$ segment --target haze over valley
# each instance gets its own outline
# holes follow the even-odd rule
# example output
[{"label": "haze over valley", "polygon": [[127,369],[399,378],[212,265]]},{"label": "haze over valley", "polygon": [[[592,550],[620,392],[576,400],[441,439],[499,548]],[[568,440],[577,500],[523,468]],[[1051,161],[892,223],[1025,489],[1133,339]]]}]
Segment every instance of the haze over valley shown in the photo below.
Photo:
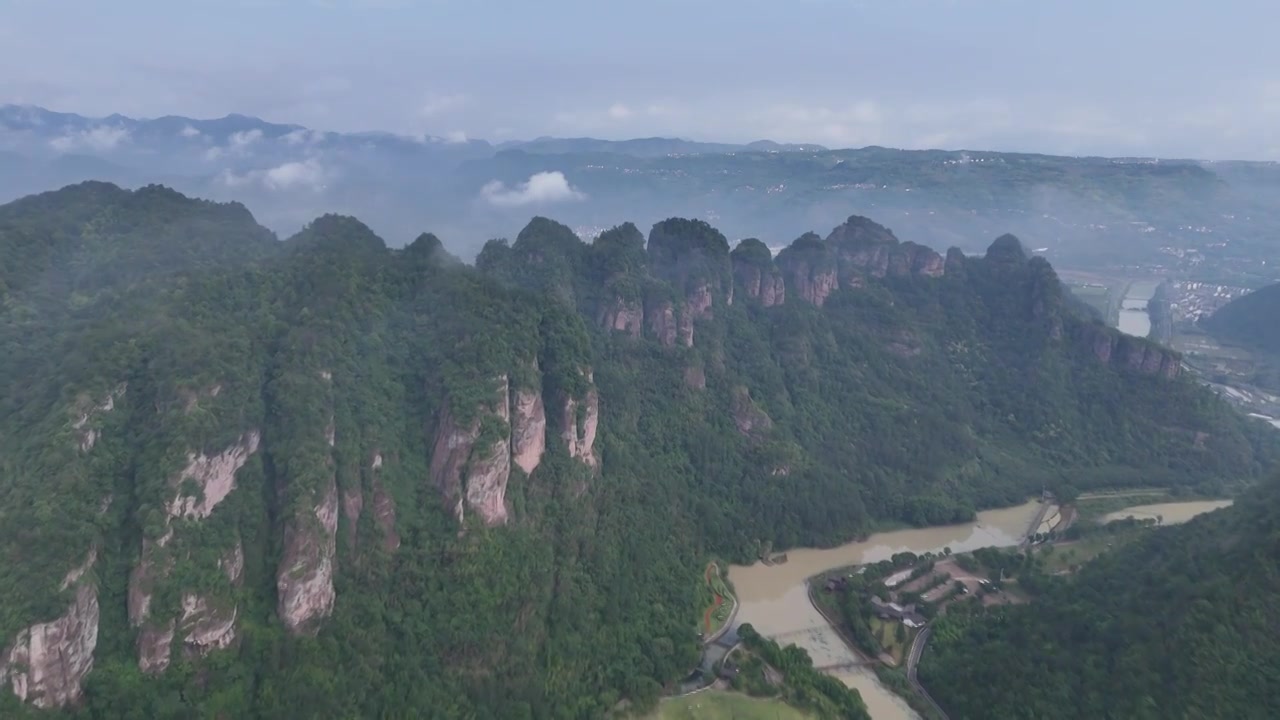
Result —
[{"label": "haze over valley", "polygon": [[537,720],[1272,719],[1280,694],[1280,278],[1280,57],[1274,4],[1236,0],[1208,9],[1165,3],[958,1],[845,2],[457,3],[450,0],[239,0],[179,3],[0,0],[0,402],[0,718],[22,720],[433,718]]}]

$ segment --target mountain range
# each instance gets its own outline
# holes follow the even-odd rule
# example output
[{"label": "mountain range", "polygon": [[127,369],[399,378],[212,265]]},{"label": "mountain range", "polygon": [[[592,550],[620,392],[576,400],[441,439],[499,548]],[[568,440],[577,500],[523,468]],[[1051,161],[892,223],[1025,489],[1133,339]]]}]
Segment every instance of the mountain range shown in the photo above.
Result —
[{"label": "mountain range", "polygon": [[1032,248],[1058,264],[1082,270],[1142,265],[1147,271],[1177,266],[1202,279],[1229,278],[1234,285],[1255,286],[1279,280],[1280,256],[1269,240],[1280,226],[1275,190],[1280,184],[1280,169],[1273,163],[1074,157],[979,151],[908,151],[883,148],[841,149],[762,142],[740,145],[657,138],[618,141],[548,138],[495,144],[476,139],[327,132],[236,115],[210,121],[176,117],[139,120],[116,115],[93,119],[26,106],[0,106],[0,201],[87,180],[104,180],[134,188],[158,181],[192,195],[245,203],[264,224],[283,236],[294,233],[313,217],[331,211],[361,216],[394,246],[404,246],[425,226],[450,239],[450,250],[469,260],[490,237],[513,237],[531,214],[555,215],[586,239],[627,219],[648,225],[674,214],[713,223],[733,239],[757,236],[776,249],[811,227],[832,227],[853,213],[873,216],[936,250],[954,246],[979,254],[989,238],[1009,231],[1034,242]]},{"label": "mountain range", "polygon": [[888,523],[936,524],[970,520],[977,509],[1017,503],[1045,488],[1155,486],[1220,494],[1265,478],[1280,457],[1280,439],[1267,425],[1244,418],[1183,372],[1178,353],[1107,327],[1064,289],[1050,263],[1006,233],[975,254],[936,251],[863,216],[844,217],[826,236],[805,232],[775,254],[760,238],[734,243],[704,220],[666,217],[646,232],[622,222],[585,243],[570,227],[542,216],[527,222],[512,241],[489,240],[467,265],[430,232],[394,248],[356,218],[325,213],[282,242],[241,204],[195,200],[166,187],[87,182],[0,206],[0,622],[0,713],[7,717],[433,717],[594,718],[649,708],[698,663],[699,594],[708,557],[750,562],[766,550],[841,543]]}]

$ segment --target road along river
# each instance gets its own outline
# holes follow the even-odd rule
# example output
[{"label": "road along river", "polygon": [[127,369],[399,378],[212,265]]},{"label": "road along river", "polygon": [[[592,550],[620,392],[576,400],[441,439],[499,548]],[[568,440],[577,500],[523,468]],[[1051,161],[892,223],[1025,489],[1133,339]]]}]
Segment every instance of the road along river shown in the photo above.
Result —
[{"label": "road along river", "polygon": [[[730,566],[729,576],[738,597],[737,623],[751,623],[757,631],[783,645],[794,644],[806,649],[817,667],[848,666],[861,660],[809,602],[805,579],[833,568],[881,561],[898,552],[939,552],[948,547],[954,552],[966,552],[985,547],[1017,546],[1040,509],[1040,502],[1032,501],[1016,507],[980,512],[974,522],[958,525],[893,531],[872,535],[868,539],[826,549],[788,549],[786,563],[775,565]],[[870,667],[831,669],[832,674],[859,691],[874,720],[916,720],[919,716],[899,697],[882,685]],[[1107,515],[1106,521],[1130,516],[1149,517],[1162,516],[1164,525],[1183,522],[1196,515],[1232,504],[1230,500],[1139,505]]]},{"label": "road along river", "polygon": [[[894,531],[873,535],[867,539],[833,548],[787,550],[787,562],[777,565],[731,566],[729,574],[739,601],[737,623],[750,623],[763,635],[774,638],[782,645],[795,644],[807,650],[818,668],[853,663],[858,659],[809,601],[805,584],[807,578],[832,568],[881,561],[898,552],[939,552],[947,546],[954,552],[965,552],[984,547],[1017,545],[1041,506],[1033,501],[1016,507],[980,512],[974,522],[959,525]],[[902,699],[882,685],[870,667],[835,671],[835,676],[860,692],[874,720],[901,720],[919,718]]]}]

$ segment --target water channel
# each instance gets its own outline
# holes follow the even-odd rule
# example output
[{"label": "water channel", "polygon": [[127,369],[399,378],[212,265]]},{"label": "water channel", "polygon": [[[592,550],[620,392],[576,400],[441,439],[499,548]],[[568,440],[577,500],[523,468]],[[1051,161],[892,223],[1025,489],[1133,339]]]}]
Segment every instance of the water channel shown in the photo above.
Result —
[{"label": "water channel", "polygon": [[[805,579],[829,569],[884,560],[901,551],[939,552],[948,547],[954,552],[965,552],[984,547],[1012,546],[1018,544],[1039,510],[1039,502],[1031,501],[1015,507],[980,512],[974,522],[959,525],[893,531],[872,535],[868,539],[826,549],[788,549],[786,563],[775,565],[730,566],[729,575],[740,603],[736,622],[751,623],[758,632],[784,645],[795,644],[805,649],[819,668],[859,660],[809,601]],[[915,720],[919,717],[901,698],[881,684],[870,667],[832,673],[860,693],[874,720]],[[1231,501],[1199,501],[1132,507],[1112,515],[1162,514],[1165,524],[1180,522],[1198,514],[1229,505]]]},{"label": "water channel", "polygon": [[1119,313],[1118,326],[1119,330],[1129,335],[1146,338],[1151,332],[1151,323],[1147,308],[1148,303],[1154,295],[1161,281],[1149,280],[1147,281],[1137,281],[1130,284],[1122,301]]},{"label": "water channel", "polygon": [[1162,525],[1167,525],[1183,523],[1200,514],[1232,505],[1233,500],[1210,500],[1200,501],[1161,503],[1135,506],[1107,514],[1102,521],[1107,522],[1132,517],[1139,519],[1160,519]]}]

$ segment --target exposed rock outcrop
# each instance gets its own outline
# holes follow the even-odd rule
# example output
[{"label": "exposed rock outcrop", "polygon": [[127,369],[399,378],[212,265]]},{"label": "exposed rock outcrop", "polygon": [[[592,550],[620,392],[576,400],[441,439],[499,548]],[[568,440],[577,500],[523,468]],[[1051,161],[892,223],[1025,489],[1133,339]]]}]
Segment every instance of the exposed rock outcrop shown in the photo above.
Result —
[{"label": "exposed rock outcrop", "polygon": [[785,301],[785,283],[773,260],[772,254],[765,244],[757,239],[750,238],[741,242],[731,254],[735,281],[742,286],[747,297],[753,300],[758,300],[763,306],[768,307],[780,304]]},{"label": "exposed rock outcrop", "polygon": [[310,508],[301,510],[286,526],[284,537],[284,551],[277,577],[278,615],[288,630],[296,634],[313,632],[318,629],[318,621],[331,615],[335,598],[333,579],[338,513],[338,492],[333,476],[329,474],[317,492],[318,502]]},{"label": "exposed rock outcrop", "polygon": [[379,479],[375,479],[373,490],[373,507],[374,519],[382,534],[384,548],[389,552],[393,552],[399,548],[401,541],[396,526],[396,516],[394,500],[387,492]]},{"label": "exposed rock outcrop", "polygon": [[96,585],[86,575],[96,561],[96,552],[91,550],[85,563],[71,570],[64,579],[61,588],[64,592],[73,589],[73,598],[65,613],[51,621],[32,625],[20,631],[0,656],[0,685],[8,685],[19,700],[43,709],[63,707],[78,701],[82,695],[84,679],[93,667],[100,615]]},{"label": "exposed rock outcrop", "polygon": [[95,404],[85,396],[77,404],[79,409],[77,418],[72,422],[72,428],[75,434],[77,447],[82,452],[87,452],[94,447],[101,431],[94,427],[93,421],[100,415],[114,410],[116,400],[125,394],[127,383],[122,383],[113,390],[105,395],[100,401]]},{"label": "exposed rock outcrop", "polygon": [[585,375],[590,387],[580,401],[571,397],[565,398],[561,423],[561,435],[568,448],[570,456],[583,462],[594,469],[598,467],[599,460],[594,447],[599,421],[599,395],[594,385],[591,370],[586,370]]},{"label": "exposed rock outcrop", "polygon": [[[506,374],[497,377],[497,387],[492,401],[476,411],[474,419],[467,425],[460,424],[446,405],[442,410],[435,440],[430,469],[431,481],[440,489],[448,506],[461,523],[468,507],[476,512],[486,525],[504,524],[508,518],[504,494],[511,473],[511,440],[509,380]],[[486,447],[478,446],[486,418],[496,431]]]},{"label": "exposed rock outcrop", "polygon": [[711,284],[706,280],[695,285],[688,293],[686,299],[686,306],[687,314],[693,319],[710,319],[713,315],[713,298]]},{"label": "exposed rock outcrop", "polygon": [[836,251],[839,265],[839,280],[844,286],[859,287],[864,276],[879,278],[916,276],[937,277],[945,273],[945,261],[938,253],[927,247],[910,242],[902,243],[886,228],[864,217],[852,216],[843,224],[835,228],[826,239],[827,244]]},{"label": "exposed rock outcrop", "polygon": [[547,422],[542,394],[532,389],[516,388],[512,394],[511,423],[511,449],[513,462],[527,474],[532,474],[540,463],[546,448],[546,430]]},{"label": "exposed rock outcrop", "polygon": [[[157,622],[152,619],[152,601],[156,584],[164,581],[172,570],[174,559],[163,552],[175,535],[174,521],[182,519],[199,521],[209,517],[217,506],[235,489],[235,475],[259,448],[261,435],[256,429],[243,434],[236,444],[213,456],[191,452],[187,456],[187,465],[169,482],[176,495],[166,504],[165,531],[159,538],[144,538],[140,562],[130,573],[128,597],[128,615],[131,624],[138,629],[137,645],[140,669],[146,673],[162,673],[170,664],[172,643],[177,631],[175,618]],[[193,612],[212,606],[208,599],[193,595],[191,602],[183,599],[182,624],[184,632],[196,630],[207,635],[211,624],[216,626],[231,625],[220,630],[220,637],[226,637],[226,645],[234,640],[235,605],[229,609],[230,621],[226,620],[226,612],[215,618]],[[243,565],[243,549],[238,542],[219,563],[232,582],[238,582]]]},{"label": "exposed rock outcrop", "polygon": [[[210,456],[188,452],[187,463],[175,482],[179,491],[167,508],[168,519],[183,517],[195,519],[206,519],[216,506],[224,500],[235,487],[235,475],[253,453],[257,452],[260,442],[260,433],[255,430],[243,434],[237,443],[217,455]],[[185,494],[185,489],[197,489],[197,494]]]},{"label": "exposed rock outcrop", "polygon": [[[181,602],[182,612],[177,624],[183,637],[184,654],[189,657],[200,656],[217,649],[224,649],[231,646],[237,637],[236,622],[238,615],[238,606],[228,600],[219,601],[210,596],[189,592],[183,594]],[[244,556],[242,544],[238,539],[234,546],[220,558],[218,564],[232,586],[240,586],[244,564]]]},{"label": "exposed rock outcrop", "polygon": [[608,330],[624,332],[634,338],[640,338],[644,323],[644,316],[643,309],[637,301],[628,301],[617,297],[613,302],[602,307],[597,318],[598,325]]},{"label": "exposed rock outcrop", "polygon": [[1093,355],[1099,362],[1131,371],[1149,375],[1158,375],[1167,379],[1175,379],[1181,373],[1181,355],[1145,339],[1132,337],[1096,323],[1084,324],[1077,333],[1075,342]]},{"label": "exposed rock outcrop", "polygon": [[656,338],[663,347],[673,347],[677,338],[681,333],[674,306],[670,301],[656,303],[646,313],[650,333]]},{"label": "exposed rock outcrop", "polygon": [[820,308],[832,293],[840,287],[835,258],[828,245],[813,233],[806,233],[777,255],[777,265],[790,289],[788,293]]}]

